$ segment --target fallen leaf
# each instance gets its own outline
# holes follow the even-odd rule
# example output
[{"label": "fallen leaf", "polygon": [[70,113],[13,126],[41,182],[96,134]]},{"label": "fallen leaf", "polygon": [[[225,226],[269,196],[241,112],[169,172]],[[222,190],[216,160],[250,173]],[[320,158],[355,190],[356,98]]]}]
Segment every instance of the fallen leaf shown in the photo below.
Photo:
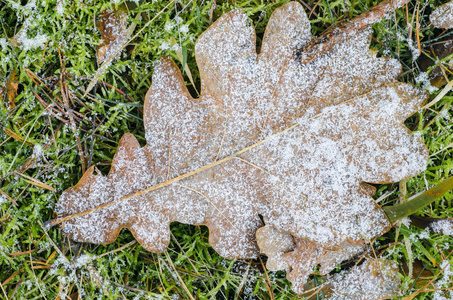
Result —
[{"label": "fallen leaf", "polygon": [[257,243],[261,253],[266,255],[268,259],[266,263],[266,267],[269,271],[273,271],[284,270],[289,268],[289,266],[283,257],[283,254],[292,251],[296,248],[296,244],[293,237],[289,234],[285,232],[279,231],[272,226],[266,225],[266,226],[259,228],[256,233]]},{"label": "fallen leaf", "polygon": [[[60,198],[55,209],[59,217],[47,225],[62,224],[62,232],[79,242],[112,243],[122,228],[128,228],[143,247],[153,252],[165,251],[170,239],[169,224],[174,221],[209,226],[209,242],[218,253],[227,258],[256,258],[259,252],[254,232],[263,225],[259,216],[269,225],[294,237],[297,249],[311,255],[313,248],[341,251],[348,244],[360,244],[389,230],[391,224],[383,211],[368,194],[373,190],[363,182],[378,183],[395,182],[415,175],[425,170],[428,152],[419,135],[413,134],[404,126],[404,120],[419,109],[426,98],[425,92],[411,85],[395,81],[402,68],[396,60],[376,57],[368,50],[372,29],[356,30],[355,34],[340,38],[310,59],[304,51],[307,46],[312,53],[314,45],[309,22],[301,5],[292,1],[274,12],[266,29],[260,53],[256,53],[254,28],[241,10],[235,10],[222,16],[199,37],[195,49],[201,80],[201,97],[194,100],[186,88],[180,71],[171,59],[163,58],[155,68],[152,85],[146,96],[144,108],[144,121],[147,145],[142,148],[132,134],[125,134],[120,141],[108,175],[95,174],[92,166],[74,187],[67,189]],[[315,256],[310,264],[311,268],[318,262]],[[299,260],[292,262],[294,270]],[[349,28],[342,24],[338,30]]]},{"label": "fallen leaf", "polygon": [[401,288],[401,280],[398,274],[398,267],[393,262],[383,259],[369,259],[361,265],[349,271],[344,271],[335,275],[331,280],[327,281],[323,289],[324,299],[337,300],[372,300],[391,299],[399,296]]},{"label": "fallen leaf", "polygon": [[266,268],[271,271],[286,270],[288,280],[292,282],[292,289],[297,293],[303,293],[304,287],[309,275],[313,272],[313,266],[320,265],[319,272],[322,275],[326,275],[335,268],[343,261],[353,258],[365,250],[365,244],[359,245],[346,242],[339,246],[336,250],[324,248],[315,242],[298,238],[294,238],[289,234],[278,230],[271,226],[267,225],[258,229],[256,233],[257,241],[260,251],[268,257]]},{"label": "fallen leaf", "polygon": [[5,106],[6,107],[11,109],[15,107],[15,99],[17,95],[18,86],[19,86],[17,73],[16,71],[12,71],[10,75],[6,80],[4,85],[0,89],[0,96]]},{"label": "fallen leaf", "polygon": [[[432,46],[430,50],[436,60],[434,61],[425,55],[422,56],[420,63],[422,70],[426,71],[427,69],[435,64],[439,64],[430,74],[431,82],[432,85],[438,88],[448,83],[448,78],[446,78],[446,74],[451,71],[447,69],[453,69],[453,60],[447,61],[441,67],[438,61],[450,56],[453,52],[452,43],[451,41],[446,42]],[[449,29],[447,28],[453,28],[453,0],[437,8],[430,16],[430,20],[434,27]],[[444,70],[440,68],[446,68]]]},{"label": "fallen leaf", "polygon": [[296,246],[295,250],[284,254],[282,257],[287,265],[287,278],[292,284],[292,289],[297,293],[302,293],[304,290],[304,286],[307,281],[308,277],[312,272],[314,266],[320,265],[319,272],[320,275],[325,275],[334,269],[343,261],[353,258],[365,250],[365,245],[357,245],[345,242],[334,250],[324,248],[318,244],[309,240],[296,238]]},{"label": "fallen leaf", "polygon": [[433,12],[432,12],[430,16],[430,20],[433,25],[434,26],[440,28],[453,28],[453,1],[451,1],[439,7]]},{"label": "fallen leaf", "polygon": [[129,39],[130,35],[127,29],[127,12],[122,10],[112,10],[108,11],[103,11],[99,20],[98,25],[101,35],[103,42],[97,49],[97,61],[99,65],[105,60],[115,55],[119,48]]},{"label": "fallen leaf", "polygon": [[453,218],[436,218],[424,217],[412,215],[410,218],[411,222],[410,224],[420,228],[434,233],[453,236]]}]

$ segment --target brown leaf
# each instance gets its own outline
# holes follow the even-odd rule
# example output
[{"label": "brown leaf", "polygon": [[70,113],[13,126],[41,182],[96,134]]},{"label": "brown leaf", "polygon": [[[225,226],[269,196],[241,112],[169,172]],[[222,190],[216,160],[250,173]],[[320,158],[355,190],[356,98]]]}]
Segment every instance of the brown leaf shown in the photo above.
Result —
[{"label": "brown leaf", "polygon": [[393,262],[383,259],[369,259],[361,265],[349,271],[344,271],[334,276],[331,280],[327,281],[322,290],[325,299],[336,300],[374,300],[391,299],[399,296],[401,288],[401,280],[398,274],[398,268]]},{"label": "brown leaf", "polygon": [[266,255],[268,259],[266,263],[266,268],[270,271],[275,271],[288,269],[289,267],[282,255],[295,249],[296,245],[293,236],[285,232],[279,231],[272,226],[266,225],[266,226],[259,228],[256,233],[257,243],[261,253]]},{"label": "brown leaf", "polygon": [[256,231],[257,242],[261,252],[269,257],[265,268],[271,271],[286,270],[288,280],[292,282],[292,289],[296,292],[301,294],[304,290],[304,286],[309,276],[312,272],[314,266],[320,265],[319,271],[321,275],[326,275],[335,268],[341,262],[352,258],[361,253],[365,250],[365,245],[358,245],[347,242],[345,242],[335,249],[327,249],[323,247],[315,242],[304,239],[294,238],[289,234],[278,230],[271,226],[267,225]]},{"label": "brown leaf", "polygon": [[440,28],[453,28],[453,1],[446,3],[435,10],[430,16],[430,20],[433,25],[434,26]]},{"label": "brown leaf", "polygon": [[453,236],[453,218],[436,218],[424,217],[413,215],[409,217],[411,222],[410,224],[423,229],[427,230],[431,232],[440,234]]},{"label": "brown leaf", "polygon": [[18,85],[19,87],[17,72],[15,71],[14,70],[6,80],[4,87],[0,87],[0,98],[3,99],[5,107],[10,108],[14,108],[15,106],[15,99],[17,95]]},{"label": "brown leaf", "polygon": [[97,61],[99,65],[106,59],[111,56],[116,54],[117,50],[127,41],[130,35],[127,29],[127,12],[120,10],[113,10],[111,11],[103,11],[99,20],[98,25],[101,35],[103,42],[97,49]]},{"label": "brown leaf", "polygon": [[335,44],[318,57],[302,62],[304,47],[313,40],[308,19],[300,3],[290,2],[274,12],[267,27],[260,54],[256,53],[254,29],[242,11],[235,10],[224,15],[199,37],[195,50],[201,78],[201,97],[193,100],[186,88],[180,71],[171,59],[163,58],[154,70],[153,83],[145,98],[144,117],[147,145],[142,148],[132,134],[127,134],[121,139],[108,176],[95,175],[93,166],[87,171],[77,185],[66,190],[55,207],[60,218],[49,224],[63,223],[62,231],[77,242],[112,243],[122,228],[129,228],[140,243],[151,252],[162,252],[169,244],[169,224],[174,221],[208,226],[210,232],[209,243],[225,258],[255,258],[259,253],[255,233],[262,224],[259,215],[264,218],[265,223],[296,238],[300,251],[312,253],[311,248],[339,250],[347,243],[361,243],[387,231],[391,227],[383,211],[368,194],[372,192],[363,182],[382,183],[398,181],[415,175],[425,169],[428,152],[420,137],[410,133],[403,123],[406,118],[417,111],[426,98],[426,93],[415,87],[395,81],[402,67],[395,59],[376,58],[368,49],[372,30],[367,28]]},{"label": "brown leaf", "polygon": [[337,267],[340,262],[353,258],[365,250],[365,245],[357,245],[346,242],[334,249],[327,249],[316,243],[305,239],[296,238],[296,246],[295,250],[287,253],[282,256],[288,267],[286,270],[287,272],[287,278],[292,284],[292,289],[297,293],[302,293],[304,290],[304,286],[315,265],[320,265],[319,271],[321,275],[325,275]]}]

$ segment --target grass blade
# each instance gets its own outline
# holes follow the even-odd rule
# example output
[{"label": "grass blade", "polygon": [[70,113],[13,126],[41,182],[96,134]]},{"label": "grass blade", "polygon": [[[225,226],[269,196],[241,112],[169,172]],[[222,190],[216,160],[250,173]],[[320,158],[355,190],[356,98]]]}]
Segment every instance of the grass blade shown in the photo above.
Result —
[{"label": "grass blade", "polygon": [[383,207],[383,209],[391,223],[413,214],[436,200],[440,198],[447,192],[453,189],[453,176],[444,181],[411,200],[397,205],[391,206]]}]

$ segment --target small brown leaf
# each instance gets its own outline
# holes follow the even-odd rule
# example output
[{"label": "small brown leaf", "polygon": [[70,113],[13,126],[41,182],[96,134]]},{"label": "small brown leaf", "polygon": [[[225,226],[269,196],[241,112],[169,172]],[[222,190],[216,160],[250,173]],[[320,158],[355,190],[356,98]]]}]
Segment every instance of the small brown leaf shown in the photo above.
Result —
[{"label": "small brown leaf", "polygon": [[401,288],[401,280],[398,274],[398,267],[393,262],[383,259],[369,259],[361,265],[349,271],[344,271],[336,275],[326,283],[322,290],[325,299],[336,300],[376,300],[391,299],[399,296]]},{"label": "small brown leaf", "polygon": [[424,217],[412,215],[410,218],[411,222],[410,224],[415,226],[429,231],[434,233],[453,236],[453,218],[436,218]]},{"label": "small brown leaf", "polygon": [[120,10],[113,10],[111,11],[106,11],[102,12],[98,25],[101,35],[103,42],[97,49],[97,61],[99,65],[105,60],[111,56],[116,54],[117,50],[129,39],[130,35],[127,29],[127,12]]},{"label": "small brown leaf", "polygon": [[[453,60],[447,61],[441,67],[439,61],[453,54],[453,42],[447,42],[435,45],[429,48],[431,55],[432,53],[433,58],[423,55],[420,58],[420,66],[422,70],[426,72],[428,68],[436,64],[438,65],[430,72],[431,85],[439,88],[443,86],[448,83],[447,81],[446,74],[453,71]],[[434,57],[437,61],[432,61]],[[440,69],[444,67],[444,70]]]},{"label": "small brown leaf", "polygon": [[[0,92],[0,98],[3,99],[5,107],[9,108],[11,109],[15,107],[15,99],[17,95],[18,86],[19,86],[17,73],[14,69],[11,74],[6,80],[4,87],[1,87]],[[6,94],[6,99],[5,96],[5,92]]]},{"label": "small brown leaf", "polygon": [[287,265],[287,278],[292,284],[292,288],[295,292],[301,294],[304,290],[304,286],[309,276],[312,272],[315,266],[320,265],[319,271],[321,275],[326,275],[335,268],[343,261],[350,259],[361,253],[365,250],[365,245],[357,245],[346,242],[335,249],[327,249],[316,243],[307,240],[296,238],[296,249],[283,255],[283,259]]},{"label": "small brown leaf", "polygon": [[430,20],[433,25],[434,26],[440,28],[453,28],[453,1],[446,3],[435,10],[430,16]]}]

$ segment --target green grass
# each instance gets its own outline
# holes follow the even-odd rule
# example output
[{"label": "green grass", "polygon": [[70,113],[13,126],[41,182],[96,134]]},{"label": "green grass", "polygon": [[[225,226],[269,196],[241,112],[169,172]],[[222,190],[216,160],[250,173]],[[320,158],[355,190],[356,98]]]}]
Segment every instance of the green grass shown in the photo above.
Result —
[{"label": "green grass", "polygon": [[[162,10],[169,1],[144,1],[137,7],[129,6],[128,23],[137,22],[135,32],[142,31],[112,64],[91,93],[94,97],[81,97],[97,67],[95,52],[102,39],[96,25],[101,11],[111,8],[111,1],[76,1],[0,0],[0,81],[2,86],[15,71],[19,85],[14,108],[8,107],[6,93],[0,101],[0,188],[17,206],[0,194],[0,283],[3,283],[0,299],[54,299],[68,295],[75,299],[187,299],[186,287],[198,299],[272,299],[266,284],[266,276],[261,261],[241,260],[231,261],[220,257],[208,244],[207,228],[176,223],[172,224],[172,241],[166,253],[152,254],[137,244],[129,231],[123,230],[116,241],[109,245],[100,245],[76,243],[64,237],[58,228],[52,228],[46,235],[40,224],[52,218],[54,204],[63,190],[77,183],[83,173],[78,147],[87,155],[85,165],[97,164],[99,170],[106,175],[120,137],[127,132],[133,133],[143,145],[145,141],[141,110],[146,92],[150,85],[154,64],[164,55],[169,55],[180,65],[186,62],[199,89],[199,76],[193,51],[196,38],[222,14],[236,8],[244,10],[256,27],[259,44],[268,20],[274,9],[290,1],[218,1],[215,9],[211,1],[181,1],[172,5],[147,27],[146,23]],[[407,127],[420,132],[431,153],[426,172],[404,182],[379,186],[376,199],[391,191],[397,191],[382,200],[381,204],[392,205],[406,190],[409,197],[441,182],[449,176],[453,167],[453,139],[452,116],[453,91],[429,109],[423,110],[406,121]],[[422,72],[411,51],[410,40],[417,47],[415,19],[419,19],[419,34],[423,51],[430,55],[430,41],[452,40],[452,31],[443,31],[430,26],[428,16],[433,9],[446,1],[422,1],[410,2],[407,7],[399,10],[375,25],[372,46],[379,54],[400,59],[404,71],[398,80],[422,86],[414,80]],[[440,271],[439,267],[453,249],[453,237],[424,233],[419,229],[402,225],[376,240],[372,246],[382,255],[401,265],[403,260],[417,259],[436,276]],[[356,16],[375,5],[378,1],[362,0],[329,1],[321,0],[310,17],[313,34],[318,34],[335,22]],[[274,299],[296,298],[283,272],[268,272]],[[418,214],[434,217],[453,217],[452,192],[423,210]],[[62,113],[50,113],[42,103],[49,105],[62,99],[61,85],[73,95],[69,105],[74,117],[72,125],[63,105]],[[22,30],[36,42],[16,47],[8,40]],[[404,296],[415,292],[420,285],[403,273]],[[174,51],[161,49],[178,42],[186,55],[181,62]],[[54,188],[55,192],[30,182],[25,175]],[[422,292],[415,299],[431,299],[433,292]],[[181,25],[189,25],[188,33],[177,32]],[[304,4],[312,9],[318,1],[307,0]],[[63,2],[64,14],[59,15],[56,5]],[[319,284],[323,279],[314,274],[310,280]],[[187,88],[194,91],[186,75]],[[79,144],[71,125],[76,127]],[[429,95],[431,101],[440,90]],[[116,6],[126,5],[122,0]],[[134,22],[138,13],[142,17]],[[386,245],[399,242],[390,248]],[[406,21],[413,25],[411,31]],[[442,288],[453,288],[451,284]]]}]

